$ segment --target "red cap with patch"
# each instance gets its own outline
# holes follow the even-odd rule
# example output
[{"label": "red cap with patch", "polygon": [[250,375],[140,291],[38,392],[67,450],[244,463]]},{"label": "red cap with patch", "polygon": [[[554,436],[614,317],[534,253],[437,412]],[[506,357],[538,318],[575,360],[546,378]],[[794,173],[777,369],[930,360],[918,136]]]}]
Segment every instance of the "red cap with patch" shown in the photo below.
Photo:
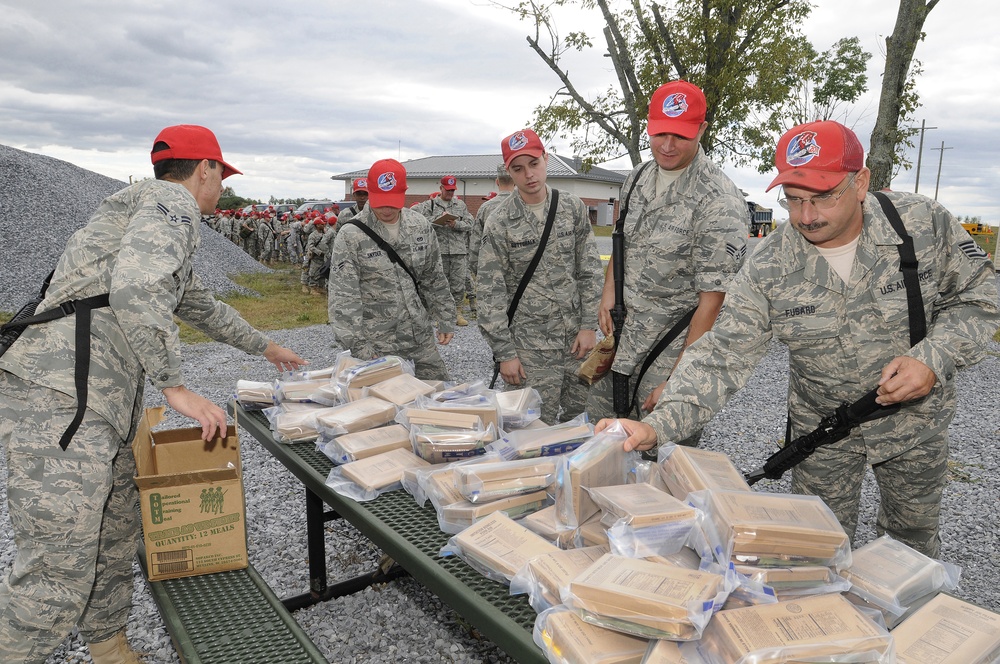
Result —
[{"label": "red cap with patch", "polygon": [[678,80],[661,85],[653,94],[649,103],[647,123],[647,132],[651,137],[660,134],[675,134],[688,139],[694,139],[706,117],[707,104],[704,94],[700,88],[686,81]]},{"label": "red cap with patch", "polygon": [[389,207],[400,209],[404,207],[407,186],[405,169],[401,163],[392,159],[383,159],[374,163],[368,173],[367,180],[369,184],[369,204],[372,208]]},{"label": "red cap with patch", "polygon": [[441,178],[440,183],[445,190],[457,190],[457,178],[453,175],[447,175]]},{"label": "red cap with patch", "polygon": [[793,127],[782,136],[777,145],[775,160],[779,173],[767,188],[768,191],[778,185],[789,185],[813,191],[828,191],[840,184],[846,176],[864,169],[864,150],[855,133],[847,127],[835,121],[817,121]]},{"label": "red cap with patch", "polygon": [[153,164],[169,159],[196,160],[208,159],[219,162],[223,167],[222,180],[234,174],[243,174],[223,160],[220,146],[213,132],[205,127],[194,125],[178,125],[165,128],[158,134],[154,141],[154,146],[161,142],[167,145],[167,149],[151,152],[151,160]]},{"label": "red cap with patch", "polygon": [[523,129],[504,138],[501,143],[502,153],[505,169],[517,157],[526,154],[536,158],[543,156],[545,153],[545,148],[537,134],[532,129]]}]

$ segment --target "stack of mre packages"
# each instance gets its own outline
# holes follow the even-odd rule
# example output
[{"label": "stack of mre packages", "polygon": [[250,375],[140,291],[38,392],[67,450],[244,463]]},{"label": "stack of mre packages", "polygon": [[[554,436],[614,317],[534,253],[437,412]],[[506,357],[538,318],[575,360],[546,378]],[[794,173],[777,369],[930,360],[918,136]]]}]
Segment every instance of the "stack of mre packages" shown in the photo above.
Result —
[{"label": "stack of mre packages", "polygon": [[574,451],[559,458],[556,480],[556,515],[562,530],[573,530],[579,528],[594,516],[599,518],[600,508],[586,489],[625,484],[631,472],[640,458],[636,452],[625,452],[623,444],[628,435],[617,421],[612,426],[593,437]]},{"label": "stack of mre packages", "polygon": [[673,496],[684,501],[689,493],[708,489],[738,491],[752,491],[744,478],[725,453],[667,444],[660,447],[658,454],[658,465],[662,481]]},{"label": "stack of mre packages", "polygon": [[647,639],[609,630],[587,623],[574,611],[563,606],[554,606],[537,617],[533,632],[533,640],[545,653],[550,662],[581,664],[637,664],[642,661],[650,643]]},{"label": "stack of mre packages", "polygon": [[575,576],[562,591],[561,597],[563,604],[578,611],[585,621],[611,629],[647,638],[680,641],[699,640],[714,612],[722,607],[733,584],[733,578],[709,571],[693,570],[641,559],[630,558],[609,553],[603,556],[581,573]]},{"label": "stack of mre packages", "polygon": [[906,545],[885,535],[854,551],[851,566],[840,571],[840,575],[849,581],[851,585],[847,598],[858,605],[880,611],[888,628],[892,629],[908,615],[942,591],[951,591],[957,587],[961,573],[957,566],[930,558]]},{"label": "stack of mre packages", "polygon": [[689,494],[689,501],[704,513],[703,529],[721,564],[733,563],[747,566],[774,567],[823,566],[840,570],[851,564],[850,540],[833,513],[820,497],[812,496],[755,492],[708,490]]},{"label": "stack of mre packages", "polygon": [[573,451],[594,435],[594,427],[588,421],[585,413],[568,422],[550,426],[534,427],[508,432],[499,440],[492,444],[490,448],[498,450],[508,460],[554,456]]},{"label": "stack of mre packages", "polygon": [[795,600],[721,611],[713,617],[700,641],[691,645],[693,660],[719,664],[826,662],[865,662],[890,664],[895,661],[892,638],[884,627],[878,625],[839,593],[806,597]]},{"label": "stack of mre packages", "polygon": [[516,389],[497,393],[496,398],[501,410],[503,421],[504,430],[522,429],[531,425],[539,419],[541,411],[541,398],[539,393],[533,388]]},{"label": "stack of mre packages", "polygon": [[629,557],[665,556],[676,553],[683,547],[696,524],[697,510],[647,482],[600,487],[591,487],[587,489],[592,499],[602,510],[601,523],[606,528],[612,552]]},{"label": "stack of mre packages", "polygon": [[994,664],[1000,660],[1000,615],[942,592],[916,610],[891,632],[895,644],[898,664]]},{"label": "stack of mre packages", "polygon": [[451,538],[448,543],[441,551],[442,556],[456,555],[488,578],[507,584],[516,573],[532,558],[538,555],[558,551],[557,547],[520,525],[502,512],[495,512]]}]

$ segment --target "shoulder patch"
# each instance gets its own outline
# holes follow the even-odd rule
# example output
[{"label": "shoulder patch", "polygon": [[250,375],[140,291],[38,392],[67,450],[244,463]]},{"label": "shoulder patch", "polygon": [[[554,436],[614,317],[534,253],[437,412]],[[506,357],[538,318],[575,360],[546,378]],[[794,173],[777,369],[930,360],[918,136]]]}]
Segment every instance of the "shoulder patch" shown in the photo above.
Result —
[{"label": "shoulder patch", "polygon": [[163,214],[168,224],[173,226],[177,226],[183,224],[192,225],[192,219],[186,215],[180,215],[173,213],[162,203],[157,203],[157,210]]},{"label": "shoulder patch", "polygon": [[726,251],[736,262],[741,261],[745,257],[747,245],[745,244],[740,247],[736,247],[733,243],[726,242]]},{"label": "shoulder patch", "polygon": [[958,243],[959,248],[967,255],[967,257],[974,260],[987,258],[987,254],[972,238],[962,241]]}]

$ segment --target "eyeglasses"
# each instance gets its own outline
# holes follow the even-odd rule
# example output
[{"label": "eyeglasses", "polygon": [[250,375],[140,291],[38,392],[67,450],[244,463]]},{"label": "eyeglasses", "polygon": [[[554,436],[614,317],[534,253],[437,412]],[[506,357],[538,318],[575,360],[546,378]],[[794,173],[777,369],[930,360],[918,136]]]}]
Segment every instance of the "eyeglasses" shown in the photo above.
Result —
[{"label": "eyeglasses", "polygon": [[778,198],[778,202],[781,207],[787,210],[800,210],[804,203],[811,203],[815,209],[820,210],[830,209],[834,207],[842,196],[847,192],[854,180],[857,173],[855,172],[850,175],[845,186],[840,193],[835,194],[831,192],[821,194],[806,198],[790,196]]}]

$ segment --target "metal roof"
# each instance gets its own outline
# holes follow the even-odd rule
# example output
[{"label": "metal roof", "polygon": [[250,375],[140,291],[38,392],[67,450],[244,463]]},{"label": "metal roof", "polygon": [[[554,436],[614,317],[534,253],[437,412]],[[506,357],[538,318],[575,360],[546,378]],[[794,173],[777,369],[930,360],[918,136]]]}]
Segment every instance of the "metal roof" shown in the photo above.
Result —
[{"label": "metal roof", "polygon": [[[454,175],[459,178],[483,178],[494,179],[497,174],[497,167],[503,164],[502,154],[489,154],[483,155],[431,156],[402,162],[409,179],[437,179],[447,175]],[[581,171],[582,161],[579,157],[563,158],[550,152],[547,173],[549,178],[587,180],[620,184],[624,181],[625,175],[615,171],[594,167],[585,173]],[[343,180],[347,181],[367,176],[367,170],[359,170],[330,176],[334,180]]]}]

